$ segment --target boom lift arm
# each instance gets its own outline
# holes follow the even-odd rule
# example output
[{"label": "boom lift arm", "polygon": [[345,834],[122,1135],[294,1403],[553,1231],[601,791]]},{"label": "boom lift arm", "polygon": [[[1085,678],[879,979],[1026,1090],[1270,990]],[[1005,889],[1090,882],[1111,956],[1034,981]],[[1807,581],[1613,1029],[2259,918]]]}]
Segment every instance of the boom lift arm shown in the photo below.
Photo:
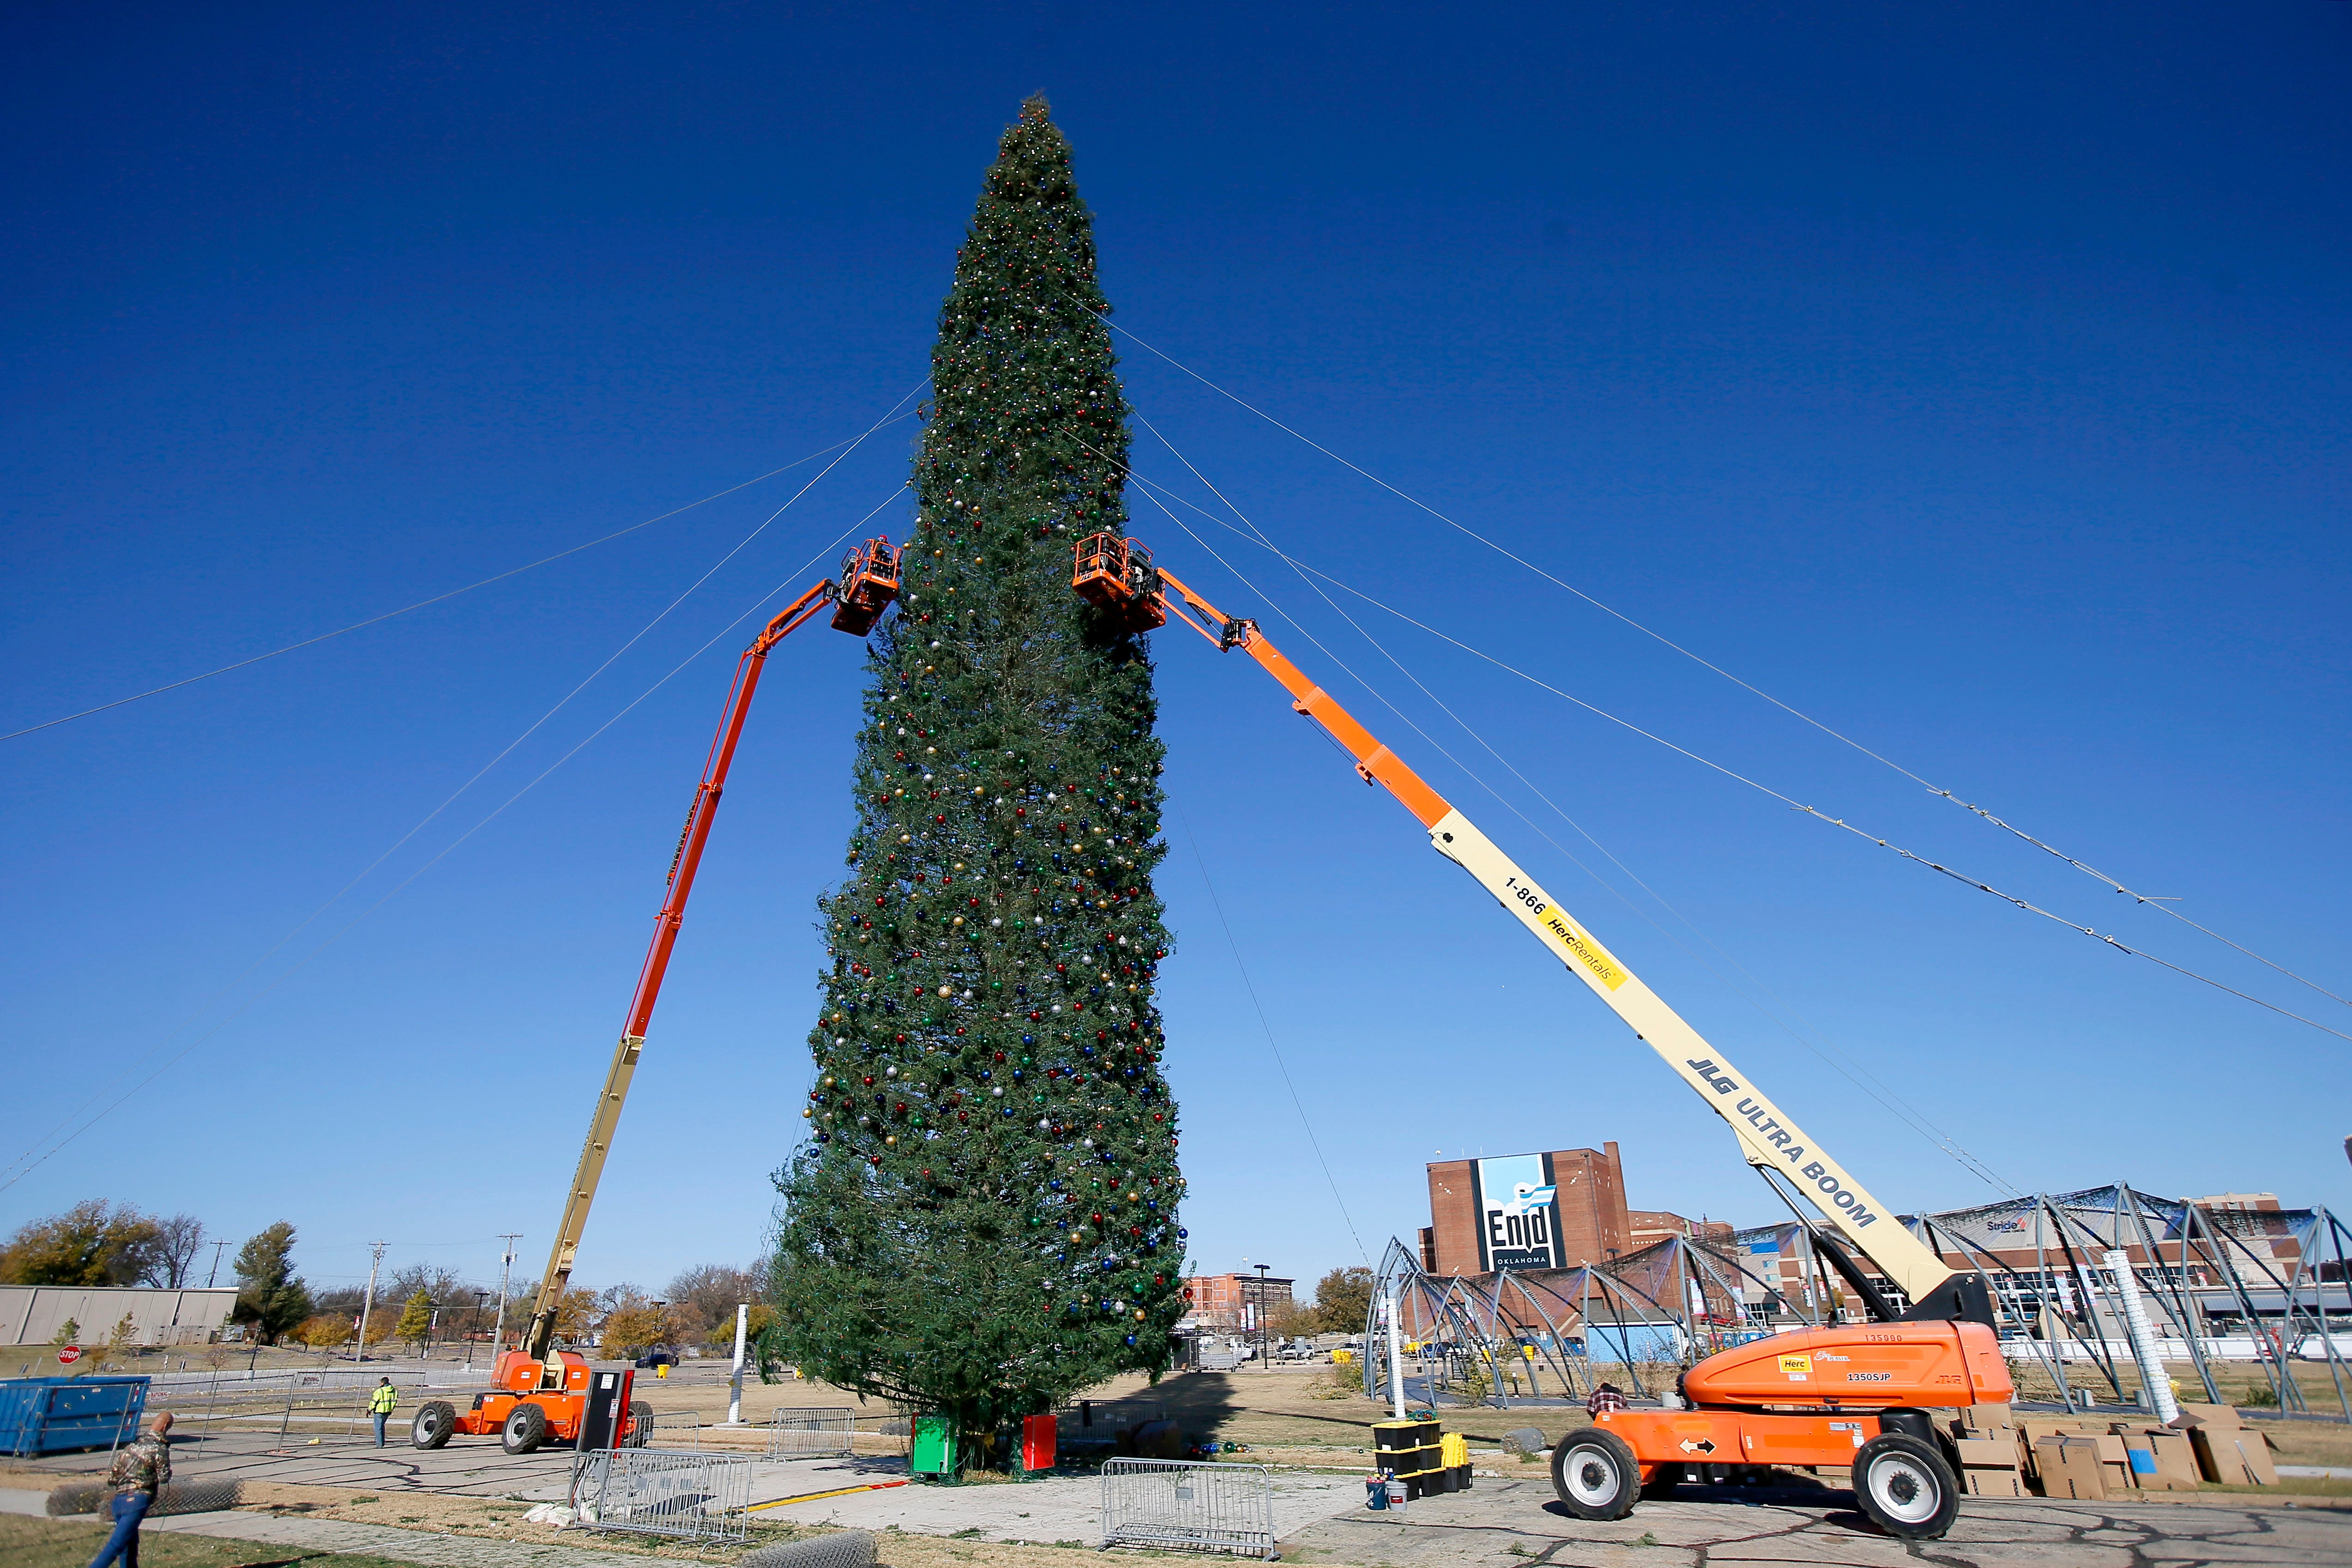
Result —
[{"label": "boom lift arm", "polygon": [[1807,1194],[1844,1236],[1878,1263],[1913,1303],[1903,1318],[1993,1320],[1982,1279],[1949,1268],[1834,1158],[1667,1005],[1490,839],[1272,645],[1253,620],[1231,618],[1150,559],[1141,547],[1097,535],[1078,546],[1075,587],[1091,601],[1122,614],[1136,630],[1161,625],[1171,612],[1222,650],[1239,648],[1251,656],[1292,695],[1294,710],[1316,721],[1354,760],[1358,775],[1388,790],[1427,829],[1433,847],[1469,873],[1601,999],[1731,1127],[1748,1163],[1785,1175]]},{"label": "boom lift arm", "polygon": [[562,1367],[550,1353],[555,1340],[559,1308],[573,1268],[575,1254],[638,1060],[736,748],[768,655],[776,644],[833,603],[832,626],[853,635],[865,636],[898,591],[898,553],[885,537],[860,545],[842,564],[841,582],[821,580],[770,622],[741,656],[724,714],[716,732],[669,870],[668,887],[567,1196],[566,1204],[520,1349],[524,1359],[544,1364],[544,1387],[562,1387]]}]

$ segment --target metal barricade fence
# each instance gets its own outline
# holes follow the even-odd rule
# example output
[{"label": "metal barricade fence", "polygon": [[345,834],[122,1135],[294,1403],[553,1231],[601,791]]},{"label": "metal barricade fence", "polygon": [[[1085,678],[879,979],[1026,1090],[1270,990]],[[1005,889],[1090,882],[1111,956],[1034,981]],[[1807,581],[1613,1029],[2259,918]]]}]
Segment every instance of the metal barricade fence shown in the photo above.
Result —
[{"label": "metal barricade fence", "polygon": [[742,1542],[748,1538],[748,1506],[752,1458],[698,1451],[666,1451],[648,1447],[593,1450],[575,1457],[569,1496],[583,1527],[719,1542]]},{"label": "metal barricade fence", "polygon": [[852,1439],[855,1428],[855,1412],[849,1408],[831,1409],[778,1408],[772,1415],[768,1429],[767,1458],[772,1460],[808,1458],[846,1458],[853,1454]]},{"label": "metal barricade fence", "polygon": [[682,1447],[699,1451],[701,1447],[700,1432],[705,1421],[699,1412],[657,1412],[653,1415],[649,1431],[642,1442],[632,1442],[635,1447],[657,1447],[675,1450]]},{"label": "metal barricade fence", "polygon": [[[149,1411],[170,1410],[183,1437],[257,1434],[306,1446],[313,1439],[373,1441],[373,1423],[368,1411],[369,1396],[381,1372],[329,1369],[210,1377],[183,1375],[155,1379],[149,1394]],[[423,1374],[394,1371],[400,1403],[387,1430],[388,1442],[396,1431],[404,1440],[417,1404],[431,1398],[464,1398],[488,1380],[457,1374],[453,1383],[426,1383]]]},{"label": "metal barricade fence", "polygon": [[1265,1466],[1118,1458],[1106,1461],[1102,1469],[1104,1544],[1245,1552],[1267,1558],[1276,1556],[1273,1519],[1271,1468]]}]

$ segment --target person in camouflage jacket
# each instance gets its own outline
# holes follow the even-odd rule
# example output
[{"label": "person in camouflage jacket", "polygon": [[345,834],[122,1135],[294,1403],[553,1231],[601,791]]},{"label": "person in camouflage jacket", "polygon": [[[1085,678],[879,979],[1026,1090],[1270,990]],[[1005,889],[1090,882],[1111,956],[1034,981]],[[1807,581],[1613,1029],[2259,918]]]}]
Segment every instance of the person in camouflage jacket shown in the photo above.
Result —
[{"label": "person in camouflage jacket", "polygon": [[114,1530],[90,1568],[108,1568],[119,1559],[125,1568],[138,1568],[139,1529],[173,1474],[167,1435],[173,1420],[167,1411],[152,1417],[146,1432],[115,1454],[107,1482],[114,1490]]}]

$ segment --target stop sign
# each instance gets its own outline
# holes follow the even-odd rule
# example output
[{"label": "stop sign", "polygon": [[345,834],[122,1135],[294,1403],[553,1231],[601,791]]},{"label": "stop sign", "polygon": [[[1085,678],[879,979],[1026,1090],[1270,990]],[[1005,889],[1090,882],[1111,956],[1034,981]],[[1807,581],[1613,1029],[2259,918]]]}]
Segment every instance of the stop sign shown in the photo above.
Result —
[{"label": "stop sign", "polygon": [[80,1359],[83,1353],[81,1347],[74,1344],[68,1344],[58,1351],[57,1359],[60,1364],[71,1365]]}]

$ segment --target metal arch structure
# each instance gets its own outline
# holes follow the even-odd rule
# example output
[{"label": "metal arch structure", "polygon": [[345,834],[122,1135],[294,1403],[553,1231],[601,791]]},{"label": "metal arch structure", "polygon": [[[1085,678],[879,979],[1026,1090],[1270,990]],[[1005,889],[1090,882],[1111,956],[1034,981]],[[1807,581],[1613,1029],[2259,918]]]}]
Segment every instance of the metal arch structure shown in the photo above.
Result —
[{"label": "metal arch structure", "polygon": [[[1501,1356],[1494,1330],[1498,1319],[1485,1284],[1457,1277],[1441,1279],[1425,1272],[1419,1260],[1399,1241],[1391,1237],[1376,1272],[1364,1332],[1362,1385],[1367,1395],[1379,1399],[1393,1375],[1402,1384],[1403,1369],[1390,1367],[1389,1333],[1382,1311],[1394,1305],[1400,1338],[1411,1338],[1416,1344],[1440,1347],[1446,1362],[1466,1357],[1484,1363],[1490,1387],[1501,1389]],[[1436,1373],[1431,1373],[1430,1395],[1434,1395]],[[1419,1358],[1425,1368],[1429,1357]]]},{"label": "metal arch structure", "polygon": [[[2293,1363],[2324,1363],[2340,1412],[2352,1420],[2351,1299],[2347,1296],[2352,1231],[2325,1208],[2254,1210],[2219,1208],[2187,1198],[2160,1198],[2121,1184],[2060,1194],[2039,1193],[1968,1208],[1905,1218],[1906,1226],[1929,1247],[1979,1270],[1998,1304],[2011,1357],[2043,1373],[2066,1404],[2091,1396],[2097,1384],[2120,1401],[2131,1366],[2106,1320],[2127,1282],[2140,1296],[2168,1361],[2189,1361],[2210,1402],[2223,1398],[2212,1363],[2252,1360],[2261,1367],[2279,1408],[2300,1413],[2312,1407]],[[2245,1333],[2216,1332],[2216,1319],[2243,1322]],[[2035,1255],[2029,1263],[2004,1262],[2000,1253],[2021,1253],[2029,1245]],[[2263,1329],[2264,1300],[2276,1307],[2276,1330]],[[2120,1270],[2112,1264],[2116,1252],[2128,1261]]]},{"label": "metal arch structure", "polygon": [[[1433,1400],[1442,1387],[1460,1381],[1456,1368],[1480,1371],[1487,1402],[1508,1409],[1517,1399],[1580,1401],[1602,1380],[1599,1367],[1615,1367],[1638,1396],[1653,1395],[1643,1365],[1690,1364],[1696,1355],[1755,1335],[1736,1326],[1744,1281],[1779,1301],[1780,1291],[1725,1250],[1675,1236],[1607,1265],[1538,1271],[1504,1269],[1485,1277],[1433,1276],[1403,1243],[1391,1239],[1376,1273],[1365,1327],[1361,1384],[1368,1396],[1380,1397],[1389,1384],[1389,1352],[1381,1314],[1384,1302],[1396,1302],[1401,1338],[1421,1348],[1415,1373]],[[1591,1353],[1597,1342],[1631,1354],[1639,1330],[1671,1329],[1676,1353],[1657,1363]]]}]

